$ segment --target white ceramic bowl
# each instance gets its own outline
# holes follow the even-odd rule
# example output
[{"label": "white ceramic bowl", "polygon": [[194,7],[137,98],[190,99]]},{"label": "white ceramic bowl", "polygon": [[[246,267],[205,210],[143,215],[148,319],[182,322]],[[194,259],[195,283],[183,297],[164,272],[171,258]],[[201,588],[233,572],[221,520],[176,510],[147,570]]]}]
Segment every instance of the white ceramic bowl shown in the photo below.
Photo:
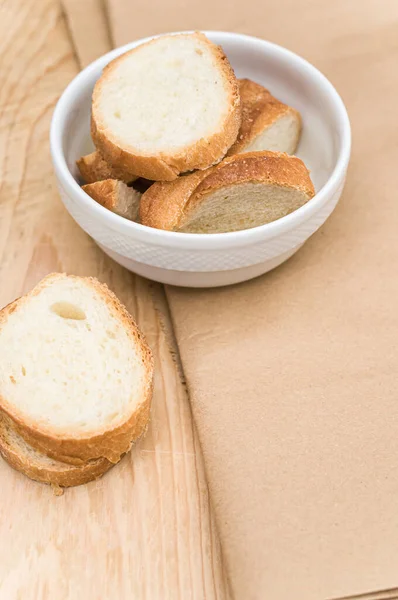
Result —
[{"label": "white ceramic bowl", "polygon": [[343,102],[330,82],[313,66],[292,52],[263,40],[239,34],[220,32],[205,32],[211,40],[222,46],[238,77],[247,77],[265,85],[275,96],[299,110],[303,118],[303,131],[297,155],[303,159],[310,171],[317,193],[307,204],[289,215],[274,222],[255,228],[231,233],[198,235],[157,230],[131,222],[105,209],[89,197],[78,185],[75,160],[93,149],[90,137],[90,109],[92,89],[104,66],[117,56],[147,40],[138,40],[104,55],[81,72],[69,85],[58,102],[53,116],[50,135],[52,158],[62,200],[75,221],[88,233],[109,256],[128,269],[151,279],[175,285],[196,287],[219,286],[245,281],[273,269],[294,254],[303,244],[326,220],[334,209],[342,192],[349,160],[351,136],[349,120]]}]

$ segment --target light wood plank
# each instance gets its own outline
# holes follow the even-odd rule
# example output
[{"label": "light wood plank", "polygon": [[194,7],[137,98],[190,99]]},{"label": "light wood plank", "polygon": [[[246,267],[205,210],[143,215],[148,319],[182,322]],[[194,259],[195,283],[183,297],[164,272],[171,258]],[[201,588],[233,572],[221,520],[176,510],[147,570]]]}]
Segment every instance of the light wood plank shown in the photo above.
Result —
[{"label": "light wood plank", "polygon": [[106,16],[102,0],[66,0],[62,0],[62,4],[68,28],[80,67],[83,68],[100,56],[112,49],[112,45]]},{"label": "light wood plank", "polygon": [[157,287],[127,272],[108,259],[76,225],[65,211],[58,197],[49,154],[48,135],[51,113],[59,95],[78,69],[63,16],[56,0],[8,0],[0,5],[0,305],[4,305],[29,289],[44,275],[55,270],[96,276],[112,288],[138,320],[156,356],[155,390],[151,425],[147,435],[119,465],[97,482],[66,491],[62,497],[55,497],[49,487],[30,481],[0,461],[1,498],[0,509],[0,600],[88,599],[111,598],[146,600],[223,600],[226,596],[226,583],[222,568],[219,549],[211,514],[201,455],[186,394],[177,372],[152,294],[158,295]]}]

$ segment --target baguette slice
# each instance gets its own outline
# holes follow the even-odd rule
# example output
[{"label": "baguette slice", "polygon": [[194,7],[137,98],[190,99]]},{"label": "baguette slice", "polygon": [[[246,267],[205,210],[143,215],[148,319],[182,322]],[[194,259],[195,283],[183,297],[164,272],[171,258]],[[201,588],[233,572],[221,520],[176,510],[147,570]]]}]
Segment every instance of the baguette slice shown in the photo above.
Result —
[{"label": "baguette slice", "polygon": [[114,463],[131,447],[133,441],[143,433],[148,423],[151,399],[153,364],[151,352],[131,316],[110,290],[93,278],[84,278],[62,274],[52,274],[43,279],[30,293],[7,306],[0,313],[0,409],[12,419],[18,432],[31,446],[50,457],[73,465],[103,457]]},{"label": "baguette slice", "polygon": [[236,141],[227,153],[231,155],[244,152],[267,150],[285,152],[293,155],[297,147],[301,131],[301,117],[298,111],[284,104],[272,96],[266,88],[248,79],[241,79],[239,82],[242,107],[242,121],[239,133]]},{"label": "baguette slice", "polygon": [[181,177],[177,181],[165,183],[155,183],[142,197],[140,215],[142,224],[161,229],[193,233],[219,233],[252,228],[278,219],[297,209],[314,196],[315,191],[307,169],[300,159],[286,154],[264,151],[236,155],[225,159],[218,165],[209,169],[205,174],[195,173]]},{"label": "baguette slice", "polygon": [[111,166],[118,167],[150,180],[173,180],[182,172],[205,168],[220,161],[236,139],[241,121],[241,112],[238,82],[230,65],[221,49],[200,33],[161,36],[139,46],[112,61],[104,70],[94,89],[92,108],[92,136],[94,143],[104,158]]},{"label": "baguette slice", "polygon": [[100,181],[82,186],[82,189],[97,202],[111,211],[121,216],[130,220],[136,221],[138,218],[141,193],[123,183],[123,182],[111,179]]},{"label": "baguette slice", "polygon": [[81,466],[75,466],[52,459],[36,450],[21,437],[12,426],[11,420],[3,415],[0,419],[0,453],[10,466],[32,479],[36,481],[63,487],[71,487],[87,483],[100,477],[114,465],[106,459],[101,458],[90,461]]},{"label": "baguette slice", "polygon": [[111,167],[102,157],[98,151],[95,151],[83,157],[76,161],[76,164],[84,181],[88,184],[108,179],[117,179],[122,181],[125,183],[131,183],[137,179],[137,177],[117,167]]}]

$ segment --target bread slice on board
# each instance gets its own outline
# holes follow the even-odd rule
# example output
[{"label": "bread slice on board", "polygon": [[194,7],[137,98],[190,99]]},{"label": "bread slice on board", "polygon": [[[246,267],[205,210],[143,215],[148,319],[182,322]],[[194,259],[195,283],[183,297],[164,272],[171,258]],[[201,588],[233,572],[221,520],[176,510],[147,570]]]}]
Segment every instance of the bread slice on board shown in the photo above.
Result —
[{"label": "bread slice on board", "polygon": [[95,145],[109,164],[152,180],[173,180],[182,172],[206,168],[220,161],[236,139],[241,121],[241,113],[239,87],[233,71],[221,48],[215,45],[200,33],[161,36],[139,46],[112,61],[104,70],[94,89],[92,107],[92,137]]},{"label": "bread slice on board", "polygon": [[122,168],[112,167],[104,160],[98,150],[82,157],[75,162],[83,179],[88,184],[107,179],[117,179],[122,181],[125,183],[130,183],[136,180],[136,176],[123,170]]},{"label": "bread slice on board", "polygon": [[31,292],[7,306],[0,313],[0,409],[13,420],[15,428],[31,446],[54,459],[73,464],[80,464],[89,460],[104,457],[115,464],[144,431],[148,423],[152,391],[153,360],[152,355],[141,333],[125,308],[108,288],[94,279],[55,273],[44,278]]},{"label": "bread slice on board", "polygon": [[87,194],[104,207],[121,216],[130,220],[136,221],[138,217],[141,193],[121,182],[113,179],[108,179],[104,180],[82,186],[82,188]]},{"label": "bread slice on board", "polygon": [[300,159],[286,154],[265,151],[240,154],[227,158],[215,167],[210,168],[206,174],[195,173],[181,177],[176,181],[165,183],[156,183],[142,196],[140,216],[142,224],[161,229],[192,233],[219,233],[252,228],[278,219],[297,209],[313,197],[315,192],[308,170]]},{"label": "bread slice on board", "polygon": [[301,130],[301,117],[298,111],[284,104],[271,95],[269,91],[259,84],[247,79],[240,79],[239,83],[242,109],[242,121],[239,133],[236,141],[227,153],[231,155],[244,152],[267,150],[283,152],[294,155],[299,141]]},{"label": "bread slice on board", "polygon": [[20,436],[12,426],[11,420],[3,415],[0,419],[0,453],[10,466],[32,479],[39,482],[65,487],[75,486],[87,483],[100,477],[114,465],[104,458],[95,459],[80,466],[76,466],[52,459],[33,448]]}]

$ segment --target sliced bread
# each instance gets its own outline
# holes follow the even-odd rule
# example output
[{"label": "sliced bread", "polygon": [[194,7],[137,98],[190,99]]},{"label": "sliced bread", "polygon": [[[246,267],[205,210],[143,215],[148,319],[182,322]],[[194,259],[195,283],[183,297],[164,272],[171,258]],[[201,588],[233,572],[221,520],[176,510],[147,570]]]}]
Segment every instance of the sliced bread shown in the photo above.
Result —
[{"label": "sliced bread", "polygon": [[76,466],[52,459],[30,446],[17,432],[12,426],[11,420],[3,415],[0,419],[0,453],[10,466],[32,479],[39,482],[65,487],[81,485],[100,477],[114,465],[106,459],[101,458],[90,461],[80,466]]},{"label": "sliced bread", "polygon": [[122,181],[125,183],[130,183],[136,180],[137,177],[125,171],[121,168],[115,167],[111,167],[102,157],[98,150],[91,153],[80,158],[76,163],[83,180],[88,184],[107,179],[117,179]]},{"label": "sliced bread", "polygon": [[136,221],[138,217],[141,193],[130,187],[120,181],[112,179],[104,180],[82,186],[82,189],[97,202],[106,208],[119,215],[130,220]]},{"label": "sliced bread", "polygon": [[153,361],[151,353],[141,333],[125,308],[108,288],[93,278],[85,278],[56,273],[46,277],[31,292],[7,306],[0,313],[0,409],[13,420],[15,428],[32,447],[55,459],[72,464],[76,464],[103,457],[114,463],[131,447],[132,442],[144,432],[149,418],[152,387]]},{"label": "sliced bread", "polygon": [[180,178],[176,181],[167,183],[156,183],[142,196],[140,217],[142,224],[161,229],[193,233],[219,233],[247,229],[277,220],[300,207],[314,196],[315,191],[307,169],[300,159],[286,154],[264,151],[236,155],[225,159],[218,165],[208,170],[205,175],[194,173]]},{"label": "sliced bread", "polygon": [[242,121],[239,133],[236,141],[227,153],[230,155],[245,152],[266,150],[284,152],[288,154],[294,154],[300,137],[301,127],[301,118],[298,111],[284,104],[271,95],[269,91],[259,84],[247,79],[240,79],[239,83],[242,109]]},{"label": "sliced bread", "polygon": [[151,180],[173,180],[182,172],[205,168],[220,161],[236,139],[241,121],[241,112],[238,82],[230,65],[221,48],[215,45],[200,33],[161,36],[139,46],[112,61],[106,68],[94,87],[92,107],[92,137],[95,145],[109,164]]}]

